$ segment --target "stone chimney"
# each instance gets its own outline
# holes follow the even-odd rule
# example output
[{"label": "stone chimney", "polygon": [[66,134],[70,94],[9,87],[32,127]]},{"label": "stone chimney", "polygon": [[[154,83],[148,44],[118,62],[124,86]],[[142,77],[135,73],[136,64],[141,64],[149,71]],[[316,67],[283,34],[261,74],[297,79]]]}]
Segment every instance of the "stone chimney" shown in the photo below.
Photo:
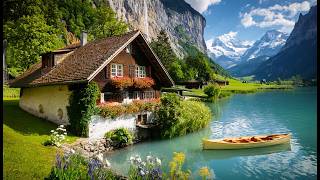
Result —
[{"label": "stone chimney", "polygon": [[84,46],[87,42],[87,33],[83,31],[81,33],[81,40],[80,38],[81,42],[81,46]]}]

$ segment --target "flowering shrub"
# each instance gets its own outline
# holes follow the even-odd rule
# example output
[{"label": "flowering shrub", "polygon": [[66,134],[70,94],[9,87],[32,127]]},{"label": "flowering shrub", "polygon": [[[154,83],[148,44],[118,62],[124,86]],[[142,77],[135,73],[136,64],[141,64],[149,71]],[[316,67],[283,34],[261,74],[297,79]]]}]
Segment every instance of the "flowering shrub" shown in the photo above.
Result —
[{"label": "flowering shrub", "polygon": [[[146,157],[146,160],[142,160],[140,156],[138,155],[137,155],[130,157],[130,166],[128,174],[129,175],[129,179],[137,180],[145,179],[143,180],[164,179],[178,180],[183,179],[192,179],[194,178],[191,178],[191,171],[189,170],[182,170],[182,167],[185,161],[185,154],[181,152],[174,152],[172,160],[169,163],[169,172],[165,174],[162,170],[161,161],[160,159],[154,156],[150,156],[150,155]],[[201,167],[198,171],[198,176],[199,174],[202,179],[213,179],[214,174],[211,171],[208,167]],[[196,178],[194,179],[199,179],[200,178]]]},{"label": "flowering shrub", "polygon": [[170,170],[170,179],[188,179],[191,174],[191,172],[190,170],[186,171],[183,171],[182,168],[183,164],[185,160],[185,154],[181,152],[179,153],[174,152],[174,155],[172,160],[169,164]]},{"label": "flowering shrub", "polygon": [[51,131],[50,139],[44,142],[45,147],[46,146],[49,145],[53,145],[59,147],[64,140],[65,140],[65,136],[67,135],[66,128],[65,130],[64,125],[60,125],[56,130],[51,130],[50,133]]},{"label": "flowering shrub", "polygon": [[105,134],[105,138],[107,138],[111,139],[112,146],[119,148],[127,146],[131,144],[132,144],[132,140],[133,138],[131,134],[127,129],[123,128],[119,128],[108,132]]},{"label": "flowering shrub", "polygon": [[68,179],[82,179],[86,180],[101,179],[118,179],[114,173],[109,169],[104,167],[104,165],[99,159],[95,158],[86,159],[79,154],[73,153],[68,153],[63,155],[57,154],[56,156],[56,160],[55,165],[51,170],[49,176],[45,179],[49,180]]},{"label": "flowering shrub", "polygon": [[146,160],[142,161],[140,156],[139,155],[135,155],[137,156],[130,157],[130,161],[131,165],[129,171],[129,179],[146,179],[150,180],[157,179],[162,179],[161,160],[158,158],[150,155],[146,157]]},{"label": "flowering shrub", "polygon": [[126,88],[132,86],[133,86],[134,82],[133,82],[132,78],[126,77],[114,77],[112,78],[111,79],[111,84],[117,88]]},{"label": "flowering shrub", "polygon": [[124,114],[131,114],[144,111],[152,111],[158,108],[160,104],[160,100],[158,99],[154,99],[150,100],[134,100],[133,103],[125,105],[118,104],[112,105],[114,104],[100,104],[99,107],[100,111],[100,115],[106,118],[106,117],[115,118]]},{"label": "flowering shrub", "polygon": [[136,89],[137,88],[141,89],[148,88],[152,87],[155,83],[153,79],[149,77],[144,77],[146,78],[134,78],[133,81],[133,85]]}]

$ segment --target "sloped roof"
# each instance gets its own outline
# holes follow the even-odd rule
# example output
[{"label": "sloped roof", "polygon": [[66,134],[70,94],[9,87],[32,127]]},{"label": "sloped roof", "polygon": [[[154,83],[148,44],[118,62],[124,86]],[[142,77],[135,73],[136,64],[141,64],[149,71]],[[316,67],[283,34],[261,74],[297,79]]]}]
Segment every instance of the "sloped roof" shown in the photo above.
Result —
[{"label": "sloped roof", "polygon": [[154,58],[157,62],[157,66],[162,70],[162,79],[171,85],[174,85],[174,83],[162,64],[153,52],[145,40],[143,36],[140,31],[133,31],[121,36],[110,37],[90,42],[83,46],[76,48],[80,45],[70,47],[66,47],[58,50],[77,48],[71,54],[66,57],[63,61],[52,68],[49,72],[45,73],[41,72],[41,62],[38,63],[32,66],[25,72],[10,83],[10,86],[15,87],[25,87],[46,85],[55,84],[63,84],[83,82],[89,82],[117,55],[130,43],[139,36],[144,41],[145,47],[149,48],[149,55],[152,54]]}]

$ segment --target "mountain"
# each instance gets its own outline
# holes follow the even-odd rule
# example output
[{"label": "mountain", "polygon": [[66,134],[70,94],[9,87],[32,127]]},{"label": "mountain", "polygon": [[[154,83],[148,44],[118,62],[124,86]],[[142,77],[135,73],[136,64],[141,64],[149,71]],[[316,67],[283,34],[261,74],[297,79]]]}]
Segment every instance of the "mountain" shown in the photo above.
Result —
[{"label": "mountain", "polygon": [[210,57],[214,59],[214,61],[221,65],[223,67],[227,69],[239,63],[241,57],[244,52],[250,47],[251,47],[252,43],[248,41],[241,41],[237,39],[236,38],[237,33],[235,32],[229,32],[229,33],[219,36],[212,40],[209,40],[205,43],[207,43],[208,53]]},{"label": "mountain", "polygon": [[241,61],[248,61],[251,59],[256,58],[260,56],[268,56],[270,57],[278,53],[283,46],[284,46],[289,35],[285,33],[275,30],[270,30],[265,33],[260,40],[256,41],[253,45],[253,46],[248,49],[247,50],[241,57]]},{"label": "mountain", "polygon": [[261,63],[265,61],[270,57],[278,53],[285,44],[286,41],[289,35],[285,33],[275,30],[272,30],[268,31],[258,40],[249,48],[246,51],[241,57],[240,59],[241,59],[239,63],[228,70],[231,74],[232,75],[238,77],[245,76],[249,75],[256,70],[256,69]]},{"label": "mountain", "polygon": [[317,66],[317,6],[313,6],[308,13],[304,15],[300,14],[299,18],[294,27],[286,43],[282,48],[278,54],[272,57],[266,61],[260,64],[258,68],[253,73],[256,79],[260,79],[264,78],[268,80],[274,80],[278,78],[287,79],[295,75],[299,75],[305,79],[309,79],[316,78]]},{"label": "mountain", "polygon": [[190,36],[189,42],[196,46],[201,52],[206,52],[206,46],[203,35],[206,22],[204,17],[200,13],[195,10],[187,3],[183,0],[151,0],[153,1],[145,0],[105,0],[116,13],[118,18],[122,19],[130,25],[132,29],[140,29],[147,37],[148,41],[154,38],[156,38],[161,29],[165,29],[169,37],[171,45],[176,54],[180,57],[184,57],[186,53],[182,46],[180,45],[179,41],[182,35],[181,34],[180,29],[182,29]]},{"label": "mountain", "polygon": [[265,56],[263,55],[258,57],[248,60],[250,61],[243,61],[235,66],[231,67],[228,71],[232,76],[237,77],[242,77],[252,75],[252,73],[258,68],[260,64],[264,62],[270,58],[269,56]]}]

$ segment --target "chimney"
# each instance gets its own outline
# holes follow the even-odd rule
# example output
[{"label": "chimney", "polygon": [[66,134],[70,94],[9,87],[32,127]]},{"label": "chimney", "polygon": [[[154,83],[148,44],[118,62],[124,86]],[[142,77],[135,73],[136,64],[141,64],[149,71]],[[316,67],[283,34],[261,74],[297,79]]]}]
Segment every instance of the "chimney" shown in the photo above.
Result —
[{"label": "chimney", "polygon": [[83,31],[81,33],[81,46],[84,46],[87,42],[87,33]]}]

